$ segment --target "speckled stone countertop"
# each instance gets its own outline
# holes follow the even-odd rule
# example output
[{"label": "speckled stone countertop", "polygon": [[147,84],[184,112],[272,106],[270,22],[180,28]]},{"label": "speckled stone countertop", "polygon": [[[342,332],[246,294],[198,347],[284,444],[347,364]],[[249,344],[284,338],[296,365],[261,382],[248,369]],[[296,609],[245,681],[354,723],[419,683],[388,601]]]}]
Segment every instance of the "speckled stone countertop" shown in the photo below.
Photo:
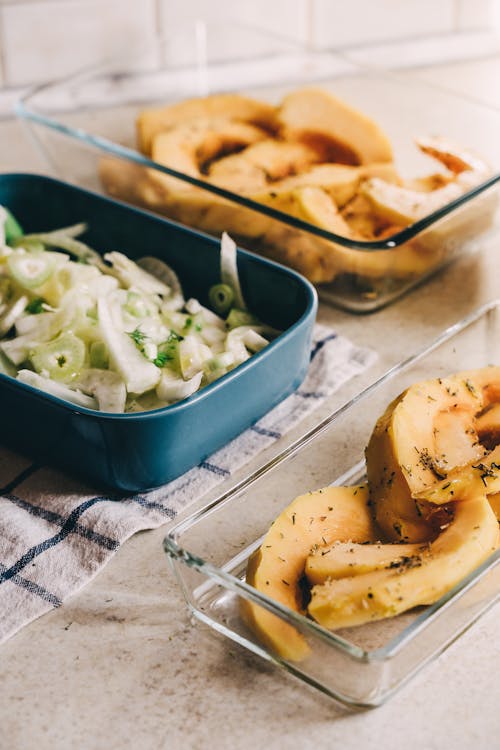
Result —
[{"label": "speckled stone countertop", "polygon": [[[122,547],[100,575],[64,605],[25,628],[0,648],[0,748],[8,750],[128,749],[136,750],[189,748],[305,750],[321,748],[404,750],[454,748],[458,750],[493,750],[500,735],[500,713],[498,706],[500,658],[499,611],[494,608],[382,707],[369,711],[349,711],[191,619],[162,551],[165,527],[136,535]],[[318,318],[356,341],[379,349],[379,370],[384,370],[420,348],[443,329],[487,301],[500,297],[499,238],[489,242],[480,255],[460,260],[397,303],[370,316],[358,317],[321,305]],[[464,93],[498,105],[499,59],[442,67],[418,73],[438,84],[459,88],[462,79]],[[0,171],[46,172],[46,167],[15,121],[0,123]]]}]

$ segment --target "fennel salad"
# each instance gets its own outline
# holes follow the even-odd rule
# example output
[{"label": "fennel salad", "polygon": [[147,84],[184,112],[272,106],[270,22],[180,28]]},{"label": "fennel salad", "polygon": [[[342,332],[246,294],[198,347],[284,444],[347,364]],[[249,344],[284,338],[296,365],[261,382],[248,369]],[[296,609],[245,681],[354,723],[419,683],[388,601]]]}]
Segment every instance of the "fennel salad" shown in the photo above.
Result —
[{"label": "fennel salad", "polygon": [[280,331],[262,323],[247,310],[238,278],[235,242],[226,234],[222,234],[220,262],[222,280],[208,290],[209,308],[193,298],[185,299],[178,277],[167,264],[155,257],[147,256],[135,262],[120,252],[112,251],[101,255],[77,238],[88,229],[84,223],[48,232],[25,234],[14,216],[0,205],[0,372],[81,407],[112,413],[128,413],[160,408],[184,399],[225,374],[265,347]]}]

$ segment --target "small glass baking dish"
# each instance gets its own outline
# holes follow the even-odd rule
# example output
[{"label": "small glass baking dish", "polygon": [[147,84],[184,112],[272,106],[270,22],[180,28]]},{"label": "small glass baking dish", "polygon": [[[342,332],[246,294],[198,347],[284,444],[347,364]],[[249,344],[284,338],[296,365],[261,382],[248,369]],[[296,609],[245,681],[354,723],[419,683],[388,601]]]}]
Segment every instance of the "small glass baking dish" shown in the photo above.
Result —
[{"label": "small glass baking dish", "polygon": [[[464,251],[478,250],[494,222],[500,166],[500,112],[413,79],[365,68],[340,55],[315,52],[267,34],[239,26],[198,22],[137,50],[127,49],[121,59],[111,60],[59,82],[39,86],[22,98],[17,109],[57,176],[93,190],[99,190],[218,236],[224,229],[237,238],[240,245],[291,266],[317,284],[322,299],[353,312],[370,312],[388,304]],[[464,194],[401,231],[392,230],[369,241],[348,238],[314,223],[301,208],[295,216],[251,198],[242,191],[225,189],[184,170],[177,171],[152,160],[137,150],[135,124],[138,113],[149,107],[222,92],[237,92],[276,105],[289,91],[306,84],[319,85],[375,120],[384,130],[393,146],[394,162],[401,177],[410,178],[440,171],[435,162],[419,152],[413,141],[417,136],[444,135],[483,156],[491,168],[490,176]]]},{"label": "small glass baking dish", "polygon": [[[500,300],[483,307],[444,332],[423,351],[394,368],[344,407],[331,415],[276,458],[204,509],[183,520],[171,529],[164,541],[164,548],[190,609],[198,619],[313,687],[347,704],[368,707],[381,704],[424,665],[440,653],[497,601],[500,590],[499,550],[432,606],[418,608],[393,618],[335,632],[328,631],[314,622],[265,596],[244,581],[248,558],[260,544],[271,523],[296,496],[327,485],[355,485],[364,480],[364,449],[376,419],[396,396],[412,383],[494,363],[500,363]],[[304,661],[289,661],[276,655],[247,627],[241,616],[241,604],[248,601],[257,603],[297,629],[305,638],[311,650]]]}]

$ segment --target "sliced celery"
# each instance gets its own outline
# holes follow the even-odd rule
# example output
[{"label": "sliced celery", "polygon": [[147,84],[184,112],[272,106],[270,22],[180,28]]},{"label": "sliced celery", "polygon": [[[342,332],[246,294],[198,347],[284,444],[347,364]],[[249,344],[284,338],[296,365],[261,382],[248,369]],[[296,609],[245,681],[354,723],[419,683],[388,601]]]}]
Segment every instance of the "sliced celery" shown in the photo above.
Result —
[{"label": "sliced celery", "polygon": [[6,244],[10,244],[10,243],[23,235],[23,231],[20,225],[17,220],[14,216],[7,208],[3,207],[6,215],[4,223],[4,227],[5,239]]},{"label": "sliced celery", "polygon": [[30,354],[31,361],[36,371],[41,374],[47,374],[51,378],[57,381],[66,381],[75,377],[82,368],[85,358],[86,351],[83,341],[71,333],[66,332],[49,342],[37,345]]},{"label": "sliced celery", "polygon": [[90,362],[93,368],[97,368],[106,369],[109,365],[109,353],[107,348],[103,341],[95,341],[90,344],[89,350]]},{"label": "sliced celery", "polygon": [[24,250],[19,250],[7,257],[7,267],[13,279],[22,287],[29,290],[39,287],[46,282],[53,272],[53,265],[49,256],[42,251],[25,252]]},{"label": "sliced celery", "polygon": [[214,310],[219,314],[222,315],[229,311],[234,301],[235,296],[232,287],[226,284],[222,283],[211,286],[209,293],[209,301]]},{"label": "sliced celery", "polygon": [[79,405],[111,412],[122,412],[155,409],[187,397],[227,372],[267,344],[267,338],[277,333],[246,312],[237,273],[236,246],[226,234],[221,245],[221,283],[210,289],[211,302],[219,313],[229,314],[226,320],[193,298],[185,301],[180,283],[174,271],[161,260],[147,256],[137,264],[119,252],[108,253],[104,259],[90,247],[75,238],[88,228],[81,224],[54,231],[22,235],[22,230],[8,229],[8,214],[0,207],[0,241],[7,228],[10,245],[0,244],[0,373],[17,373],[20,380]]},{"label": "sliced celery", "polygon": [[226,320],[226,325],[230,330],[244,325],[258,325],[259,323],[258,319],[253,315],[249,312],[233,308],[229,313]]}]

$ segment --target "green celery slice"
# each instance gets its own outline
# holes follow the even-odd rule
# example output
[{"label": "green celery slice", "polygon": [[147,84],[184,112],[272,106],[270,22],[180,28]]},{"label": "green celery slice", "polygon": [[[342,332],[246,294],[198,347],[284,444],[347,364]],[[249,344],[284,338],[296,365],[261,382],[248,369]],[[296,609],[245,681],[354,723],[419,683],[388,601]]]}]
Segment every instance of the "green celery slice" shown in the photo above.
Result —
[{"label": "green celery slice", "polygon": [[17,251],[8,256],[7,261],[7,267],[13,279],[22,287],[29,290],[41,286],[51,275],[53,271],[53,265],[49,256],[44,253],[39,251],[27,252]]},{"label": "green celery slice", "polygon": [[217,314],[223,315],[229,311],[234,301],[235,296],[233,290],[229,285],[221,283],[212,286],[209,290],[209,302]]},{"label": "green celery slice", "polygon": [[85,344],[80,339],[70,332],[60,334],[55,340],[40,344],[29,355],[36,372],[43,374],[47,373],[51,378],[57,381],[72,379],[80,371],[84,363],[86,353]]}]

